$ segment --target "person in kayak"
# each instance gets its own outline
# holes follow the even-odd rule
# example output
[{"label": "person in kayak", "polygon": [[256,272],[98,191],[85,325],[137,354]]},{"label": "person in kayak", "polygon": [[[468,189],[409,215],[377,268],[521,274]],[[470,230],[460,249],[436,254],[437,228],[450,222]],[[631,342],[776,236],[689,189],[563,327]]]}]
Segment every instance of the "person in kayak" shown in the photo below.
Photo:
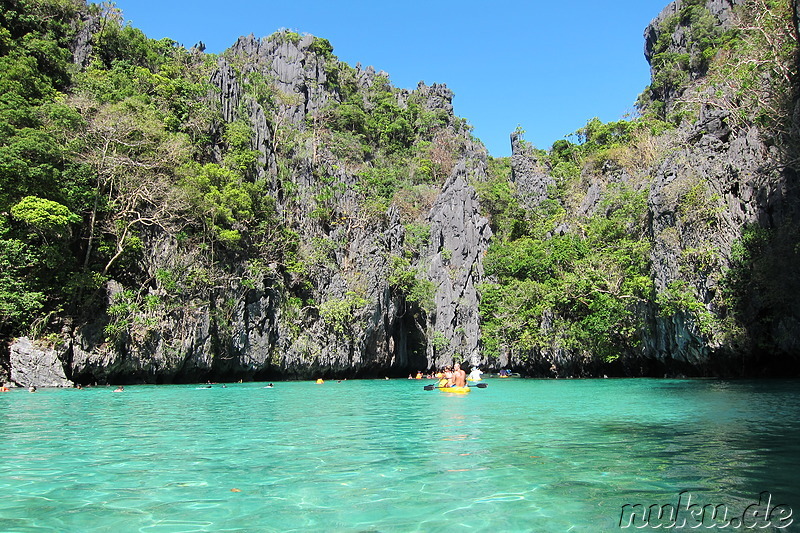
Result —
[{"label": "person in kayak", "polygon": [[466,372],[461,368],[459,363],[456,363],[453,368],[452,387],[466,387]]},{"label": "person in kayak", "polygon": [[451,367],[445,366],[443,370],[440,374],[441,376],[439,380],[438,387],[448,387],[452,386],[453,380],[453,373]]}]

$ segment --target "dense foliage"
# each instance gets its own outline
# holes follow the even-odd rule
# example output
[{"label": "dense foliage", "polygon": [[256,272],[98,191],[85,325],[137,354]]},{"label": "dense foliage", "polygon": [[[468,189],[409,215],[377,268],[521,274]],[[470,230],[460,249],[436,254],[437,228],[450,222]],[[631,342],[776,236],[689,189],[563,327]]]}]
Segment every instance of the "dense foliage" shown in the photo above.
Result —
[{"label": "dense foliage", "polygon": [[[476,185],[497,237],[485,261],[490,281],[484,284],[481,317],[486,351],[494,357],[539,365],[538,372],[556,372],[561,362],[583,360],[586,365],[638,353],[643,341],[654,336],[654,324],[660,321],[668,329],[686,321],[688,334],[726,354],[741,351],[765,353],[777,344],[794,345],[785,332],[796,311],[787,297],[795,283],[785,275],[795,268],[797,239],[791,236],[797,225],[787,220],[776,221],[780,229],[766,229],[757,225],[741,228],[742,236],[731,245],[717,236],[727,210],[718,185],[699,173],[670,171],[670,183],[657,193],[668,197],[667,215],[673,222],[660,234],[650,234],[646,217],[650,174],[667,159],[683,163],[690,157],[677,139],[697,141],[705,131],[685,133],[696,127],[701,111],[717,113],[734,129],[757,127],[780,152],[780,163],[790,168],[796,165],[799,135],[792,119],[797,58],[796,35],[789,3],[769,0],[748,0],[735,8],[727,27],[722,27],[703,0],[687,0],[661,22],[651,49],[652,82],[637,102],[641,117],[606,123],[594,118],[570,138],[557,141],[548,152],[528,147],[542,174],[552,180],[547,201],[535,208],[522,206],[508,178],[508,161],[492,161],[492,179]],[[656,290],[650,252],[657,243],[661,252],[671,254],[667,285]],[[598,187],[601,196],[593,205],[586,200],[589,186]]]},{"label": "dense foliage", "polygon": [[555,363],[561,355],[577,355],[587,363],[612,361],[623,355],[632,354],[640,343],[643,328],[640,304],[653,298],[652,282],[649,276],[649,242],[644,234],[647,190],[620,183],[609,185],[594,214],[577,218],[564,208],[570,190],[580,179],[580,167],[607,155],[607,151],[630,142],[629,132],[646,126],[642,123],[626,122],[603,124],[595,119],[579,132],[581,142],[558,141],[547,154],[541,154],[556,181],[550,192],[551,198],[534,208],[523,208],[516,199],[511,185],[502,172],[502,164],[494,167],[499,170],[489,182],[477,187],[492,219],[497,238],[486,258],[485,268],[489,281],[482,285],[481,317],[484,347],[491,357],[512,356],[516,361],[535,360]]},{"label": "dense foliage", "polygon": [[[254,149],[254,130],[244,107],[236,111],[237,119],[224,121],[209,80],[218,58],[167,39],[153,40],[126,23],[114,3],[86,4],[81,0],[11,0],[0,14],[0,243],[0,333],[7,337],[30,332],[37,336],[59,329],[65,320],[79,319],[82,312],[94,313],[112,291],[106,332],[109,342],[143,341],[190,301],[232,285],[253,289],[265,278],[288,279],[287,317],[303,309],[323,319],[336,334],[344,332],[346,318],[365,306],[363,287],[356,282],[340,297],[317,302],[316,278],[341,268],[334,259],[346,242],[346,234],[331,238],[332,230],[380,224],[391,204],[400,206],[404,221],[411,223],[431,203],[470,132],[468,126],[443,110],[428,110],[421,95],[401,96],[385,77],[374,76],[365,83],[358,71],[337,59],[329,42],[315,37],[305,53],[326,72],[325,90],[332,96],[326,106],[300,123],[288,119],[286,110],[301,105],[299,94],[282,92],[275,81],[229,58],[243,83],[244,93],[267,112],[278,187],[263,154]],[[387,281],[395,293],[423,311],[431,309],[432,286],[408,263],[418,256],[410,252],[388,258]],[[147,264],[147,256],[159,240],[182,252],[156,266]],[[222,301],[214,315],[218,332],[224,333],[233,301]],[[270,37],[274,42],[300,42],[304,37],[284,30]],[[296,183],[311,161],[314,186],[306,189]],[[299,217],[306,211],[314,227],[298,228]],[[346,171],[330,161],[332,156],[348,165]]]},{"label": "dense foliage", "polygon": [[[150,283],[162,286],[164,277],[142,284],[139,262],[147,228],[159,227],[206,257],[192,267],[194,271],[216,268],[220,263],[214,258],[218,248],[273,246],[274,206],[257,184],[243,181],[252,152],[235,123],[224,131],[225,154],[221,164],[203,161],[213,117],[203,98],[208,92],[209,59],[168,39],[154,41],[122,22],[121,13],[110,4],[86,6],[82,1],[19,0],[2,13],[0,60],[4,72],[0,110],[0,192],[3,260],[7,265],[0,294],[4,335],[18,333],[37,319],[43,329],[49,316],[76,316],[88,306],[107,279],[137,280],[138,289],[123,292],[126,312],[112,307],[109,333],[130,332],[135,309],[146,315],[169,310],[146,298]],[[94,45],[84,68],[73,63],[73,47],[80,32],[92,34]],[[244,244],[237,228],[246,222],[255,228]],[[174,281],[167,295],[180,290],[180,282]],[[172,274],[172,279],[193,280]]]},{"label": "dense foliage", "polygon": [[70,84],[71,58],[67,46],[75,34],[69,22],[77,8],[74,2],[7,2],[0,16],[0,120],[0,256],[3,267],[0,277],[0,326],[6,334],[28,325],[44,312],[66,305],[70,300],[79,263],[71,249],[71,232],[75,228],[86,197],[91,195],[90,175],[83,166],[71,159],[60,132],[81,120],[65,103],[61,92]]},{"label": "dense foliage", "polygon": [[[437,88],[400,91],[384,76],[339,62],[329,41],[282,30],[264,41],[275,45],[304,43],[302,64],[325,80],[291,89],[232,50],[219,57],[164,39],[154,41],[127,23],[113,3],[87,4],[82,0],[5,0],[0,17],[0,335],[6,339],[23,334],[44,338],[102,313],[103,341],[120,348],[170,338],[169,328],[201,305],[208,305],[215,342],[234,341],[233,317],[251,291],[270,292],[297,345],[307,344],[309,361],[315,357],[309,326],[355,345],[359,320],[368,313],[367,285],[376,281],[346,253],[354,238],[395,226],[394,243],[374,252],[388,295],[414,318],[434,316],[436,287],[426,276],[425,254],[431,252],[431,228],[424,218],[459,159],[474,148],[469,126],[442,103],[449,95]],[[678,241],[690,232],[713,234],[725,206],[703,177],[676,179],[672,187],[676,225],[671,234],[650,235],[647,204],[653,168],[680,147],[664,138],[696,118],[713,97],[735,128],[755,124],[774,137],[770,145],[797,148],[790,109],[797,95],[783,88],[795,86],[797,51],[791,9],[779,0],[746,0],[735,10],[736,22],[723,31],[702,0],[684,0],[675,14],[662,22],[652,49],[653,80],[637,103],[642,116],[606,123],[596,119],[546,151],[527,146],[527,154],[551,184],[545,200],[530,206],[515,188],[510,159],[488,159],[488,177],[473,182],[495,237],[485,259],[480,310],[483,349],[490,358],[558,366],[562,360],[582,361],[585,369],[639,353],[652,321],[686,317],[706,341],[769,348],[768,331],[783,331],[779,315],[791,307],[784,290],[769,281],[780,270],[796,270],[797,248],[787,231],[746,227],[728,257],[708,239],[693,247],[678,242],[677,277],[656,291],[650,256],[659,239]],[[238,85],[234,109],[221,109],[220,89],[210,81],[222,66],[230,69]],[[429,328],[425,342],[442,354],[449,339]],[[453,250],[436,250],[445,261]]]}]

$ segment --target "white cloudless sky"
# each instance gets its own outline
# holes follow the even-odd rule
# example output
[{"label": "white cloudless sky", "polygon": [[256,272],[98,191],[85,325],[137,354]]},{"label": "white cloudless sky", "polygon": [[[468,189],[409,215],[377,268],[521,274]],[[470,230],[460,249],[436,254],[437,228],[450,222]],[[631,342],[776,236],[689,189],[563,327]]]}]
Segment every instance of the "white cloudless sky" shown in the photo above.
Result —
[{"label": "white cloudless sky", "polygon": [[169,37],[189,48],[202,40],[208,53],[219,53],[234,44],[239,36],[251,34],[262,38],[284,28],[329,39],[338,58],[353,66],[357,63],[387,72],[394,86],[413,90],[421,80],[428,84],[443,83],[454,91],[455,112],[474,126],[473,134],[484,142],[493,157],[510,156],[509,134],[519,126],[526,132],[525,139],[542,149],[580,128],[595,116],[604,121],[619,120],[632,110],[637,97],[649,83],[649,67],[643,55],[643,33],[648,23],[668,4],[669,0],[615,0],[607,3],[594,0],[492,0],[439,0],[394,2],[358,0],[303,0],[297,2],[262,0],[116,0],[127,21],[153,39]]}]

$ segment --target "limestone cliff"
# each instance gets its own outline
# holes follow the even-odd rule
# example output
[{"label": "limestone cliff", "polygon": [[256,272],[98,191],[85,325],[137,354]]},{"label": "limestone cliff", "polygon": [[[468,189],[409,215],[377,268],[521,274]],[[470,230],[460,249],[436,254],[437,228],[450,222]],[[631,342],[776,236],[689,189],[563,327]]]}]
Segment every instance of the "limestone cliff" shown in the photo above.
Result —
[{"label": "limestone cliff", "polygon": [[[10,364],[20,385],[52,383],[55,375],[78,382],[178,382],[208,380],[398,376],[452,362],[454,357],[480,362],[477,283],[482,278],[482,261],[491,233],[469,182],[486,178],[486,152],[453,113],[452,93],[445,85],[420,85],[413,91],[392,89],[386,73],[339,63],[324,39],[283,32],[266,39],[244,37],[220,57],[211,77],[210,107],[218,109],[219,119],[212,127],[211,161],[222,164],[227,149],[225,133],[231,123],[244,123],[250,133],[249,148],[258,155],[247,176],[275,200],[275,239],[290,238],[294,263],[268,252],[257,255],[220,251],[211,265],[204,250],[182,245],[179,228],[165,225],[142,233],[145,251],[134,278],[105,283],[106,309],[120,301],[140,283],[152,298],[174,303],[133,320],[151,325],[127,327],[113,342],[108,337],[109,313],[99,313],[69,329],[63,343],[35,348],[22,340],[13,345]],[[331,115],[348,97],[352,109],[382,104],[389,109],[412,110],[425,122],[430,156],[422,170],[400,165],[396,179],[418,184],[376,212],[374,194],[362,177],[380,166],[381,151],[355,156],[334,146],[347,136],[331,131]],[[202,270],[216,277],[215,286],[189,287],[188,279]],[[44,352],[53,363],[51,371],[35,373],[28,361]],[[158,280],[169,272],[181,277],[170,285]],[[370,91],[379,91],[384,104],[372,103]],[[410,174],[425,171],[422,179]]]},{"label": "limestone cliff", "polygon": [[[339,62],[326,39],[283,31],[266,38],[243,37],[212,62],[199,50],[183,51],[181,67],[205,75],[203,110],[188,125],[169,126],[194,139],[194,152],[181,163],[129,161],[132,168],[157,168],[158,176],[133,174],[152,187],[127,210],[86,213],[68,247],[81,253],[83,290],[77,311],[59,301],[38,324],[36,341],[20,335],[3,355],[8,378],[23,386],[80,383],[164,383],[215,380],[401,376],[459,361],[490,368],[509,367],[534,376],[661,375],[790,375],[800,370],[800,264],[798,174],[797,0],[790,15],[773,0],[679,0],[666,7],[645,30],[645,56],[651,64],[652,80],[637,106],[655,128],[606,130],[613,141],[578,166],[569,142],[538,152],[514,132],[506,186],[516,194],[519,233],[543,205],[564,220],[546,231],[545,240],[570,237],[581,247],[587,220],[608,215],[608,191],[625,190],[646,196],[644,216],[636,230],[647,246],[646,297],[623,295],[637,318],[618,357],[603,359],[573,338],[558,314],[586,304],[586,293],[566,293],[566,309],[546,308],[524,334],[524,351],[495,345],[497,356],[486,356],[480,306],[492,229],[476,190],[491,180],[487,152],[453,110],[453,93],[445,85],[420,83],[414,90],[394,88],[386,73]],[[70,52],[76,69],[87,68],[97,46],[108,55],[125,40],[98,42],[98,12],[83,10],[76,19]],[[110,198],[108,206],[125,204],[116,174],[107,189],[101,187],[104,168],[98,164],[97,188],[86,193]],[[75,99],[72,106],[87,129],[103,104]],[[622,285],[622,267],[611,270],[605,294]],[[588,125],[579,135],[587,145],[594,142]],[[103,243],[94,237],[95,225],[105,232]],[[153,86],[165,79],[144,77]]]},{"label": "limestone cliff", "polygon": [[[796,64],[771,47],[796,38],[796,28],[773,27],[769,45],[749,38],[742,26],[753,25],[778,12],[764,12],[764,3],[739,1],[708,1],[705,6],[723,32],[732,28],[745,38],[735,53],[745,57],[724,59],[735,67],[730,71],[713,64],[689,75],[693,81],[674,94],[664,95],[665,113],[686,113],[677,131],[673,148],[652,170],[653,179],[650,194],[653,276],[660,294],[677,281],[689,283],[705,307],[705,313],[653,316],[653,332],[647,339],[646,355],[667,367],[682,368],[685,372],[790,375],[798,369],[800,310],[794,297],[800,288],[793,272],[798,264],[796,227],[800,219],[800,198],[797,193],[797,92]],[[684,6],[675,1],[648,28],[646,49],[649,60],[656,41],[672,29],[670,46],[686,54],[697,53],[697,44],[684,36],[692,31],[679,23],[674,29],[664,23]],[[749,60],[771,62],[773,67],[759,73],[755,84],[746,89],[748,68],[736,69],[735,64]]]},{"label": "limestone cliff", "polygon": [[[655,294],[638,312],[643,319],[640,348],[609,365],[587,363],[581,351],[543,351],[509,362],[521,370],[542,375],[594,375],[607,372],[641,375],[795,375],[800,367],[800,321],[797,230],[800,217],[798,190],[798,102],[795,1],[789,13],[783,4],[773,6],[759,0],[679,0],[668,5],[645,30],[645,55],[651,65],[652,82],[638,102],[643,113],[673,125],[665,134],[639,136],[623,152],[607,152],[602,165],[587,164],[569,202],[564,205],[576,219],[597,212],[602,192],[619,182],[647,193],[646,239],[650,244],[650,272]],[[543,200],[542,164],[537,167],[513,138],[516,182],[522,202]]]}]

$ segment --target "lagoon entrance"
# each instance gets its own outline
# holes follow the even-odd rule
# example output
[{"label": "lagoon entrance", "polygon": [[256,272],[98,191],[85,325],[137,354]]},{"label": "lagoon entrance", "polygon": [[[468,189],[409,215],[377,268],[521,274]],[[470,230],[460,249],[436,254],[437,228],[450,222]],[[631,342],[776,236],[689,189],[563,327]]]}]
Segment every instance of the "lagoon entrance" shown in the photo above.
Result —
[{"label": "lagoon entrance", "polygon": [[3,531],[131,531],[154,532],[225,531],[447,531],[466,526],[475,531],[619,531],[625,506],[661,506],[689,493],[695,502],[722,505],[738,516],[768,490],[772,504],[800,510],[800,381],[634,380],[489,380],[488,387],[462,396],[422,390],[427,381],[399,380],[300,382],[230,384],[223,386],[129,386],[119,395],[112,388],[19,390],[0,394],[0,516]]}]

